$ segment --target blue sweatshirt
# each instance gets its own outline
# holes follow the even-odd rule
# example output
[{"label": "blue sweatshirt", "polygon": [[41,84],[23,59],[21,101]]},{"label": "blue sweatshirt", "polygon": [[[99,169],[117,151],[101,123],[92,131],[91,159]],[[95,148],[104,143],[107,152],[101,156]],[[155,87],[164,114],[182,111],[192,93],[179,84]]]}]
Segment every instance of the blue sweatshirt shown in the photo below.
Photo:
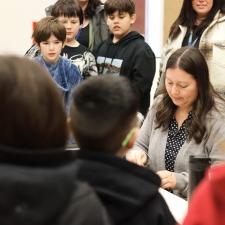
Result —
[{"label": "blue sweatshirt", "polygon": [[72,91],[74,87],[76,87],[80,83],[82,79],[80,74],[78,68],[68,60],[60,56],[59,60],[56,64],[48,63],[44,60],[42,56],[41,55],[34,58],[35,60],[46,68],[55,82],[58,88],[61,90],[65,105],[65,108],[67,112],[69,111],[72,94]]}]

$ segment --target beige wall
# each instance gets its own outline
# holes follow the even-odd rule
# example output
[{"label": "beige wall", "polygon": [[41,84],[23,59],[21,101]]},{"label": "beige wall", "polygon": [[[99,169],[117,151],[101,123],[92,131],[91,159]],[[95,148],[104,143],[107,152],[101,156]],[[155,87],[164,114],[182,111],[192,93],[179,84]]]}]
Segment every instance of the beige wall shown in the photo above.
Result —
[{"label": "beige wall", "polygon": [[51,4],[55,4],[56,0],[19,0],[21,1],[15,0],[8,0],[6,1],[2,2],[1,7],[0,22],[1,32],[0,50],[0,54],[4,54],[7,53],[23,55],[28,49],[32,43],[31,34],[32,36],[32,24],[40,19],[46,15],[44,9]]},{"label": "beige wall", "polygon": [[183,0],[164,0],[164,33],[163,38],[164,42],[164,44],[167,38],[169,33],[170,27],[175,20],[179,14],[180,10]]}]

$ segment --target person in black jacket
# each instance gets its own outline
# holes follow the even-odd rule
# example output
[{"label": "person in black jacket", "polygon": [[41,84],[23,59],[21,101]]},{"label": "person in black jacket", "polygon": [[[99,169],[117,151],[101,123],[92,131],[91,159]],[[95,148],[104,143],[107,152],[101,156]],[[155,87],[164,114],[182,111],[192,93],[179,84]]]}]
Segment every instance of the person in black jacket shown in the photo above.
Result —
[{"label": "person in black jacket", "polygon": [[114,74],[128,77],[135,89],[140,99],[140,104],[139,111],[145,116],[150,104],[150,92],[155,72],[155,56],[149,45],[145,42],[143,37],[137,32],[131,30],[132,25],[135,21],[136,17],[135,10],[135,3],[131,0],[107,0],[105,3],[105,8],[107,23],[112,34],[109,38],[100,44],[98,48],[94,52],[95,55],[99,73],[104,75],[108,73],[112,73]]},{"label": "person in black jacket", "polygon": [[71,107],[70,120],[71,129],[80,148],[76,162],[76,176],[78,180],[88,182],[96,192],[107,211],[111,219],[115,225],[169,225],[176,224],[164,200],[158,191],[160,184],[160,178],[152,171],[136,165],[125,160],[124,157],[129,148],[133,146],[138,131],[136,114],[138,109],[138,99],[133,90],[128,79],[124,77],[110,75],[104,76],[92,77],[84,81],[80,86],[75,89],[74,94],[73,102]]},{"label": "person in black jacket", "polygon": [[75,180],[75,169],[74,162],[76,157],[73,152],[65,151],[64,148],[67,138],[67,122],[60,95],[52,80],[41,66],[30,60],[13,56],[0,56],[0,95],[1,99],[0,110],[0,193],[0,224],[5,225],[88,225],[93,224],[97,225],[101,224],[108,225],[108,215],[93,190],[88,184],[79,182]]}]

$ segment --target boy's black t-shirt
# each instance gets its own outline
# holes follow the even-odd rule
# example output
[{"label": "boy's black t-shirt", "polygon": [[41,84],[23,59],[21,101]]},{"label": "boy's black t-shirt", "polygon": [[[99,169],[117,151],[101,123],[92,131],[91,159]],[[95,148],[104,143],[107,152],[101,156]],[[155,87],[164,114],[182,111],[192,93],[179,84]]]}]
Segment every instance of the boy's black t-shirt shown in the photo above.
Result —
[{"label": "boy's black t-shirt", "polygon": [[116,43],[112,43],[112,36],[107,40],[103,42],[99,46],[94,52],[99,73],[104,75],[108,74],[112,74],[126,76],[130,80],[138,95],[140,99],[140,112],[145,115],[149,107],[150,103],[150,92],[155,73],[155,56],[152,50],[148,44],[144,40],[143,36],[136,32],[132,31]]},{"label": "boy's black t-shirt", "polygon": [[73,47],[65,45],[61,52],[61,55],[66,58],[70,60],[74,65],[76,65],[79,70],[81,75],[82,75],[83,79],[86,79],[87,77],[97,75],[98,73],[96,64],[95,59],[92,53],[84,46],[80,44],[76,47]]},{"label": "boy's black t-shirt", "polygon": [[73,60],[73,58],[78,57],[80,56],[78,55],[83,55],[84,52],[88,50],[86,47],[81,44],[77,47],[73,47],[65,45],[61,52],[62,57],[63,56],[67,56],[65,57],[71,60]]}]

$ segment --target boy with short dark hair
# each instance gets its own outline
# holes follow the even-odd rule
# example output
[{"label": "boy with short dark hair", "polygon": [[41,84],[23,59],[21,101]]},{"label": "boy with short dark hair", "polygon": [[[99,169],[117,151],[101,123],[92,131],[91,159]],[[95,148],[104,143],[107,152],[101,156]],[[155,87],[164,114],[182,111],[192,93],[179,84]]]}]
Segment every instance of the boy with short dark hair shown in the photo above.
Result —
[{"label": "boy with short dark hair", "polygon": [[94,53],[96,58],[99,74],[103,74],[112,73],[117,75],[126,76],[134,87],[140,100],[140,105],[139,110],[144,116],[146,113],[150,103],[150,91],[155,72],[155,56],[148,44],[144,42],[144,38],[138,33],[130,30],[136,19],[135,8],[135,4],[133,0],[107,0],[105,3],[105,10],[107,19],[107,23],[112,34],[110,38],[99,45],[99,46]]},{"label": "boy with short dark hair", "polygon": [[132,88],[128,79],[123,77],[110,75],[104,76],[92,77],[85,81],[76,89],[74,93],[70,116],[70,124],[76,140],[81,149],[78,151],[76,164],[77,172],[77,179],[87,182],[93,187],[103,204],[106,208],[112,220],[115,225],[124,224],[135,225],[139,224],[146,225],[171,225],[175,223],[164,200],[158,191],[160,184],[160,178],[153,172],[129,162],[124,159],[125,154],[134,144],[138,131],[136,122],[137,122],[138,99]]},{"label": "boy with short dark hair", "polygon": [[55,17],[65,26],[66,30],[66,39],[64,47],[62,50],[61,55],[66,58],[72,61],[78,68],[81,74],[84,79],[90,76],[98,75],[96,63],[94,55],[88,50],[88,48],[81,44],[76,40],[76,37],[80,31],[80,28],[83,22],[83,13],[82,9],[77,1],[71,0],[58,0],[53,6],[51,13],[51,15]]},{"label": "boy with short dark hair", "polygon": [[46,68],[59,88],[62,92],[65,103],[66,111],[68,111],[70,104],[72,89],[76,86],[81,82],[81,77],[79,72],[76,66],[71,63],[71,61],[61,57],[60,53],[63,47],[64,42],[66,38],[66,32],[65,28],[56,18],[52,17],[46,17],[39,21],[36,26],[32,35],[40,51],[41,55],[33,58],[45,68]]}]

